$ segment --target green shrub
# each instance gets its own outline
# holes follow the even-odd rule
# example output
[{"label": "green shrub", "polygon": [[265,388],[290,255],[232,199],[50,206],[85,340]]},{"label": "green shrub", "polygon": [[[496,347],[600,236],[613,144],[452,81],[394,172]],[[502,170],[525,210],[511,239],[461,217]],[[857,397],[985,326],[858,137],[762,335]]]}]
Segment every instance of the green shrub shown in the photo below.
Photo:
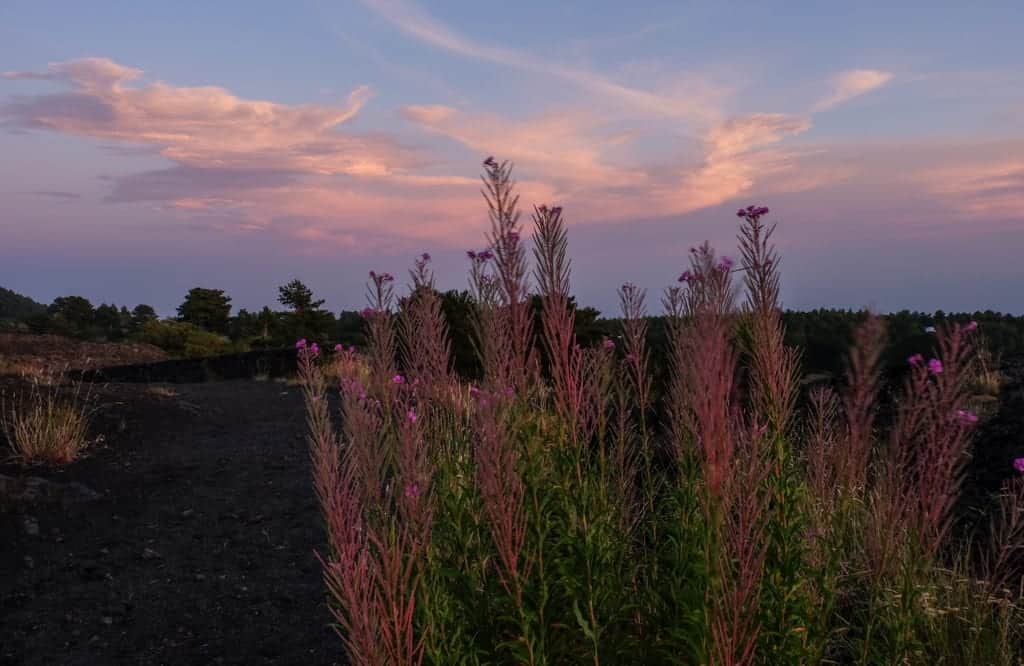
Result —
[{"label": "green shrub", "polygon": [[170,320],[148,321],[143,325],[140,335],[141,340],[154,345],[172,354],[192,358],[209,356],[226,353],[232,349],[230,340],[223,336],[206,331],[191,324]]}]

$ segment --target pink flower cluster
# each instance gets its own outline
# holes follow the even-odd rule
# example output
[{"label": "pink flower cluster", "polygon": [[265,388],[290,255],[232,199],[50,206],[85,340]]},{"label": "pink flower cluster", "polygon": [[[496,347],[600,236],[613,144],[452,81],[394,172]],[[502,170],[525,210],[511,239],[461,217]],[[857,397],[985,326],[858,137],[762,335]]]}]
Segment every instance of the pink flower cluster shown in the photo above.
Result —
[{"label": "pink flower cluster", "polygon": [[758,218],[769,213],[769,208],[761,206],[761,207],[751,205],[744,208],[742,208],[737,211],[737,217],[746,218]]},{"label": "pink flower cluster", "polygon": [[[927,366],[928,370],[933,374],[937,375],[942,373],[944,368],[941,360],[934,358],[928,359]],[[908,364],[914,367],[920,367],[924,362],[924,358],[920,353],[910,356],[907,360]]]},{"label": "pink flower cluster", "polygon": [[298,340],[295,344],[295,348],[301,352],[305,352],[313,356],[317,356],[320,351],[318,344],[316,342],[308,343],[305,338]]},{"label": "pink flower cluster", "polygon": [[395,278],[389,273],[383,273],[379,274],[372,270],[369,273],[369,277],[376,282],[380,283],[393,282]]},{"label": "pink flower cluster", "polygon": [[493,252],[489,249],[486,249],[479,252],[471,250],[467,251],[467,256],[469,259],[478,263],[484,263],[494,258]]},{"label": "pink flower cluster", "polygon": [[1015,470],[1019,472],[1024,473],[1024,458],[1016,458],[1013,462],[1013,466]]},{"label": "pink flower cluster", "polygon": [[956,414],[959,421],[964,425],[968,425],[968,426],[977,424],[979,419],[976,414],[968,410],[957,410]]}]

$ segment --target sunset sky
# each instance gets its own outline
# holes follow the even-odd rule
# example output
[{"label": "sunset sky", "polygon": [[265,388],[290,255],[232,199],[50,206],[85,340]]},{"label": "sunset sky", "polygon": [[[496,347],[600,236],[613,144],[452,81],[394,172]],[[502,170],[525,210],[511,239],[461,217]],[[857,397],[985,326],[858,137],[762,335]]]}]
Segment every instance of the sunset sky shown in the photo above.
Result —
[{"label": "sunset sky", "polygon": [[402,274],[419,252],[432,253],[441,289],[465,287],[466,249],[482,247],[487,214],[479,189],[480,163],[487,155],[514,161],[525,218],[534,204],[562,205],[568,222],[578,300],[613,315],[614,289],[627,280],[656,291],[679,276],[689,247],[707,238],[724,254],[734,254],[737,206],[769,205],[783,259],[784,299],[788,308],[859,307],[1024,312],[1024,2],[936,3],[926,11],[906,3],[820,3],[820,12],[803,3],[623,2],[617,0],[513,3],[370,0],[339,2],[54,2],[3,0],[0,7],[0,284],[44,302],[69,293],[130,306],[143,301],[170,315],[193,285],[225,289],[239,308],[274,304],[277,286],[298,276],[335,310],[362,308],[364,279],[370,268]]}]

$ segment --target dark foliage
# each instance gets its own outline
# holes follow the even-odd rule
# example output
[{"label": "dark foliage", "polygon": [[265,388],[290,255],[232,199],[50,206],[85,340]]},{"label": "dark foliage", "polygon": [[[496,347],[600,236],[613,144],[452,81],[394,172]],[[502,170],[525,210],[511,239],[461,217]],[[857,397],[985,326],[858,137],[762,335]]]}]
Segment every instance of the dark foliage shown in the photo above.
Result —
[{"label": "dark foliage", "polygon": [[46,307],[30,298],[17,293],[8,289],[0,287],[0,320],[14,320],[23,319],[31,316],[45,313]]},{"label": "dark foliage", "polygon": [[225,295],[224,290],[195,287],[188,292],[184,302],[177,309],[179,320],[215,333],[224,334],[228,332],[229,317],[231,309],[231,298]]}]

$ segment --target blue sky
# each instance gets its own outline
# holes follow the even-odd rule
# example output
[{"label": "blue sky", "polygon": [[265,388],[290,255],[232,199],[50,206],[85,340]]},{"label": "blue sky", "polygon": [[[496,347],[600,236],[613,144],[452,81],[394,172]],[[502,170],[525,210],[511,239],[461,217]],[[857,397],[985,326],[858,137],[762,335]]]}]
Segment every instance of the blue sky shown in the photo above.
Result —
[{"label": "blue sky", "polygon": [[388,0],[336,3],[52,3],[7,1],[0,9],[0,279],[0,284],[46,302],[71,292],[118,305],[146,302],[169,314],[192,285],[225,288],[243,308],[272,303],[277,285],[299,276],[336,309],[362,307],[362,283],[371,267],[399,274],[421,250],[432,252],[441,288],[465,286],[464,249],[481,246],[487,218],[475,179],[487,154],[514,161],[525,212],[534,204],[562,205],[567,213],[578,298],[611,313],[616,285],[628,280],[657,291],[682,270],[686,248],[707,238],[727,255],[735,245],[735,207],[755,203],[771,206],[784,263],[784,297],[788,306],[1024,310],[1024,267],[1017,257],[1024,244],[1024,54],[1020,47],[1021,3],[952,4],[860,3],[810,9],[790,3],[517,3],[422,3]]}]

